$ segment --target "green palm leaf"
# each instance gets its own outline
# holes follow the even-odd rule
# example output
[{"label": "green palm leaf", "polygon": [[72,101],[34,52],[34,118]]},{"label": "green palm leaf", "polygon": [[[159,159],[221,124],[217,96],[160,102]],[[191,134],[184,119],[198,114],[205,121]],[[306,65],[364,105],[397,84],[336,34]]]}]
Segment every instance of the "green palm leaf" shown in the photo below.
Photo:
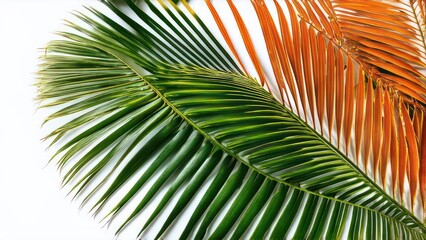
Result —
[{"label": "green palm leaf", "polygon": [[[125,209],[133,206],[130,213],[121,220],[120,232],[150,205],[155,206],[155,210],[147,216],[140,233],[152,224],[169,204],[173,208],[157,233],[160,238],[185,210],[193,212],[180,237],[220,239],[226,236],[236,239],[242,236],[257,238],[339,238],[346,236],[353,238],[405,238],[424,239],[426,228],[412,214],[390,197],[362,172],[342,153],[297,116],[278,102],[253,79],[244,75],[235,62],[213,36],[199,18],[188,15],[171,2],[156,4],[146,1],[150,11],[141,10],[129,0],[127,4],[139,18],[132,19],[110,3],[106,3],[121,23],[94,9],[89,9],[91,14],[76,14],[89,26],[85,28],[73,23],[68,23],[75,31],[60,33],[69,40],[54,41],[49,44],[45,61],[40,70],[39,97],[48,107],[62,106],[59,110],[48,117],[46,121],[65,118],[69,120],[49,135],[53,143],[60,146],[54,157],[58,158],[58,166],[65,171],[64,184],[72,184],[75,195],[84,197],[83,203],[94,201],[92,208],[96,214],[106,209],[105,217],[111,221]],[[185,208],[192,202],[197,203],[194,210]],[[142,189],[146,190],[142,197],[139,193]],[[122,189],[130,184],[128,191]],[[158,196],[159,202],[152,201]]]}]

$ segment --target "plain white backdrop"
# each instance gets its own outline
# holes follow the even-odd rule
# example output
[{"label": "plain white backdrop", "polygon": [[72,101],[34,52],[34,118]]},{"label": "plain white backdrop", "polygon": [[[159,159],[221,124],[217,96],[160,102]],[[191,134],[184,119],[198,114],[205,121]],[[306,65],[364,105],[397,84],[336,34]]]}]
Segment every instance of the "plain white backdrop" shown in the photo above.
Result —
[{"label": "plain white backdrop", "polygon": [[95,0],[1,0],[0,4],[0,152],[0,239],[9,240],[21,240],[25,239],[44,240],[103,240],[114,239],[114,231],[104,228],[85,211],[78,208],[78,202],[71,202],[71,198],[66,197],[66,190],[59,190],[60,177],[53,164],[46,166],[49,153],[44,151],[45,145],[41,144],[40,140],[45,134],[40,127],[43,118],[42,114],[36,112],[36,89],[33,85],[36,77],[38,58],[42,53],[41,49],[50,40],[55,38],[53,32],[59,29],[63,22],[60,20],[70,16],[71,10],[80,9],[82,5],[94,5],[100,3]]}]

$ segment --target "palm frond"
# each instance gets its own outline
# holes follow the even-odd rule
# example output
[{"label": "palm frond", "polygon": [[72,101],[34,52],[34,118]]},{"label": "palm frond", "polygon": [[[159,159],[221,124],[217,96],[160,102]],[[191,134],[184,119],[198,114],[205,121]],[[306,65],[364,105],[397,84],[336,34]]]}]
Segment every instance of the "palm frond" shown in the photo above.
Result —
[{"label": "palm frond", "polygon": [[[421,59],[424,64],[425,60],[426,52],[425,26],[426,14],[425,16],[426,5],[423,0],[417,0],[415,1],[399,1],[399,3],[392,3],[400,7],[401,11],[406,14],[409,20],[410,25],[415,32],[415,36],[417,40],[417,46],[422,57]],[[415,122],[415,134],[417,137],[419,149],[420,161],[419,166],[420,164],[419,180],[420,192],[423,203],[424,218],[426,223],[426,158],[424,136],[426,131],[423,130],[425,119],[424,109],[420,110],[416,109],[413,118],[413,122]]]},{"label": "palm frond", "polygon": [[[39,97],[47,106],[63,106],[48,118],[48,122],[58,118],[72,118],[48,135],[55,145],[61,144],[56,154],[59,167],[65,171],[64,184],[71,184],[75,194],[84,198],[86,205],[93,201],[93,211],[98,214],[103,213],[110,221],[121,216],[125,208],[132,208],[118,227],[119,233],[151,204],[155,209],[143,223],[142,232],[152,225],[168,204],[174,206],[156,236],[161,237],[192,201],[197,205],[181,235],[182,240],[188,237],[217,239],[227,236],[238,238],[243,235],[255,238],[270,237],[316,238],[367,237],[382,239],[405,238],[424,239],[426,228],[418,219],[384,192],[327,138],[318,133],[300,117],[277,101],[252,78],[244,75],[234,60],[213,36],[197,15],[185,4],[186,12],[170,1],[146,2],[150,11],[141,9],[129,0],[127,4],[138,18],[132,19],[110,3],[106,3],[121,23],[94,9],[89,9],[89,14],[76,14],[88,27],[69,22],[74,31],[60,33],[69,40],[54,41],[48,46],[45,61],[40,70]],[[306,68],[314,51],[327,54],[321,57],[336,64],[334,73],[325,68],[313,70],[333,75],[335,84],[331,87],[306,76],[313,81],[301,92],[285,93],[294,98],[318,87],[323,95],[324,115],[339,115],[335,125],[349,135],[348,119],[343,120],[344,106],[352,106],[347,102],[359,100],[366,109],[366,113],[378,116],[376,108],[380,108],[384,91],[384,105],[390,107],[384,112],[385,126],[392,125],[394,130],[385,134],[406,134],[409,148],[414,140],[416,128],[406,131],[411,118],[405,106],[378,85],[373,90],[373,80],[365,77],[364,71],[307,25],[300,24],[301,36],[310,35],[309,41],[302,43],[304,49],[319,45],[317,50],[299,50],[303,47],[293,47],[304,56],[302,60],[294,55],[294,61]],[[315,103],[312,91],[305,99],[306,105],[299,109],[315,118],[309,107]],[[328,103],[342,104],[336,112],[329,113]],[[402,118],[392,117],[395,104],[401,108]],[[348,94],[336,96],[329,92],[334,89],[344,89]],[[302,79],[296,80],[294,91],[307,83]],[[351,87],[356,80],[361,88],[354,91]],[[267,11],[262,5],[256,5],[258,11]],[[204,184],[209,188],[204,191],[199,190]],[[161,200],[157,204],[152,200],[157,197]],[[276,33],[270,32],[276,42]],[[341,70],[346,63],[347,71]],[[364,88],[369,89],[364,97]]]},{"label": "palm frond", "polygon": [[[362,24],[373,29],[378,28],[378,22],[384,26],[379,31],[386,31],[393,36],[394,41],[407,45],[402,39],[405,31],[401,31],[411,24],[403,19],[396,20],[401,14],[392,15],[391,11],[398,10],[386,3],[322,1],[286,1],[282,3],[275,1],[273,6],[269,6],[263,1],[253,1],[252,5],[256,11],[274,75],[268,76],[269,84],[277,86],[276,97],[341,149],[374,179],[383,186],[387,186],[387,181],[391,181],[389,192],[408,207],[414,208],[419,188],[424,197],[424,172],[420,167],[420,143],[409,139],[421,139],[423,129],[421,124],[424,110],[422,103],[414,103],[418,100],[422,102],[423,87],[412,87],[412,79],[416,79],[418,86],[423,86],[423,78],[419,70],[423,68],[422,55],[421,51],[414,51],[412,45],[402,50],[388,42],[367,38],[372,34],[378,38],[384,37],[372,30],[365,32],[366,36],[356,32],[360,29],[350,29],[346,25],[357,27]],[[254,51],[249,43],[251,38],[239,13],[232,1],[228,1],[253,64],[258,65]],[[384,19],[373,19],[375,25],[370,22],[369,14],[378,15],[368,11],[381,4],[390,10],[379,14]],[[405,69],[401,71],[411,76],[397,76],[399,71],[391,70],[408,64],[411,70]],[[408,176],[410,200],[405,202],[405,185]],[[365,53],[353,48],[356,44],[376,53]],[[406,37],[410,41],[415,41],[418,35],[412,34]],[[207,1],[211,12],[215,15],[215,6]],[[415,112],[419,114],[409,114],[409,118],[403,118],[404,112]],[[271,12],[277,11],[278,21],[274,21]],[[404,64],[399,63],[404,55],[409,61]],[[228,35],[226,28],[220,28],[223,36]],[[215,21],[221,26],[220,16],[216,16]],[[256,67],[259,76],[263,75],[260,67]],[[227,42],[232,49],[234,44],[231,40]],[[391,68],[381,68],[382,63]],[[282,9],[288,9],[288,17]],[[397,87],[389,81],[397,81]],[[269,67],[264,62],[262,67]],[[402,88],[410,88],[403,92]],[[367,9],[361,8],[362,3]],[[386,29],[393,26],[393,30]],[[416,91],[416,95],[409,92]]]},{"label": "palm frond", "polygon": [[[407,101],[418,101],[424,104],[425,94],[425,77],[421,71],[425,66],[425,47],[419,19],[416,17],[418,13],[407,13],[408,8],[402,4],[398,4],[389,2],[369,1],[344,1],[332,0],[329,5],[332,9],[328,11],[333,13],[332,18],[340,26],[342,47],[346,49],[349,53],[361,63],[365,69],[373,74],[375,79],[380,79],[385,85],[389,85],[394,90],[406,95]],[[410,1],[412,9],[414,11],[414,2]],[[375,28],[375,31],[370,31],[369,28]],[[381,9],[380,13],[376,9]]]}]

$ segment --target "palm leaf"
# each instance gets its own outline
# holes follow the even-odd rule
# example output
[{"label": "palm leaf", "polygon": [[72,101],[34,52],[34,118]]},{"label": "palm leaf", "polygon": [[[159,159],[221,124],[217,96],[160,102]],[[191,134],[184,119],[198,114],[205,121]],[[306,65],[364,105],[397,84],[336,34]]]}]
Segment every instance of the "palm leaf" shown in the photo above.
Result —
[{"label": "palm leaf", "polygon": [[[392,5],[389,12],[380,13],[383,19],[373,19],[376,23],[372,25],[368,17],[361,14],[378,5],[389,6],[385,3],[322,1],[286,1],[282,4],[275,1],[272,10],[278,12],[278,22],[274,21],[269,9],[263,1],[252,1],[253,6],[257,14],[271,64],[263,63],[262,68],[271,67],[274,76],[268,76],[267,86],[278,86],[270,92],[277,93],[276,97],[331,141],[365,171],[399,201],[411,209],[415,208],[419,188],[424,196],[424,171],[418,166],[423,165],[420,160],[421,142],[409,139],[422,139],[423,103],[417,103],[412,98],[423,92],[422,88],[413,87],[410,78],[416,78],[419,86],[423,86],[423,77],[418,70],[413,70],[410,74],[418,74],[407,78],[394,75],[399,71],[386,70],[386,74],[380,68],[381,62],[385,61],[387,65],[398,68],[404,64],[399,63],[401,57],[412,53],[410,69],[422,69],[422,53],[408,49],[399,50],[386,41],[378,42],[360,34],[355,36],[363,36],[362,40],[350,38],[357,29],[346,29],[344,23],[340,24],[339,19],[355,26],[362,24],[377,29],[377,22],[382,23],[384,30],[390,32],[396,42],[404,36],[404,29],[413,23],[399,19],[400,14],[392,15],[392,11],[400,11]],[[250,45],[251,39],[243,20],[232,1],[227,1],[239,27],[244,44],[261,79],[264,74],[259,65],[254,48]],[[223,25],[221,18],[216,12],[214,5],[207,1],[210,10],[218,26]],[[354,49],[354,44],[362,46],[376,52],[372,55]],[[409,183],[410,200],[406,201],[405,193],[407,178]],[[415,41],[419,34],[407,36],[407,41]],[[226,37],[228,33],[226,28],[220,28],[222,35]],[[403,112],[410,112],[410,118],[403,119]],[[231,49],[238,43],[227,41]],[[400,90],[407,87],[416,94]],[[283,9],[288,9],[289,17],[285,16]],[[386,188],[387,181],[391,181],[391,188]],[[364,34],[375,34],[375,29]],[[242,54],[233,51],[237,58]],[[361,4],[365,4],[366,9],[362,9]],[[397,85],[388,81],[398,81]],[[352,91],[355,84],[356,92]],[[360,13],[351,8],[357,8]],[[404,73],[410,71],[405,68]]]},{"label": "palm leaf", "polygon": [[[390,86],[394,89],[406,94],[407,101],[414,100],[424,103],[425,87],[425,78],[421,71],[425,66],[425,48],[421,23],[422,22],[418,7],[422,3],[415,3],[418,1],[409,1],[410,3],[401,4],[383,1],[344,1],[332,0],[327,6],[329,8],[327,11],[340,28],[340,41],[343,47],[367,69],[375,74],[375,78],[380,78],[383,83]],[[367,29],[374,27],[377,30],[373,32]],[[307,8],[310,4],[304,4]],[[382,9],[378,13],[377,9]],[[309,15],[311,19],[313,15]]]},{"label": "palm leaf", "polygon": [[[416,142],[414,138],[421,139],[422,129],[420,125],[416,133],[414,130],[415,118],[423,117],[424,106],[425,78],[421,72],[425,65],[425,46],[423,25],[424,21],[421,12],[422,1],[407,1],[403,3],[370,2],[361,7],[360,3],[354,3],[350,4],[337,1],[334,6],[337,18],[342,27],[342,32],[348,45],[352,45],[348,49],[355,50],[358,58],[369,68],[377,73],[379,78],[386,84],[392,85],[392,89],[407,94],[409,98],[422,102],[420,106],[416,103],[410,104],[415,112],[421,112],[415,117],[407,118],[407,111],[403,109],[404,122],[414,124],[408,124],[406,129],[409,157],[407,167],[412,203],[416,197],[416,191],[418,184],[420,187],[420,193],[423,200],[423,209],[425,209],[426,198],[424,178],[424,170],[420,170],[420,142]],[[380,26],[380,31],[370,32],[365,31],[370,26]],[[403,192],[403,178],[400,177],[400,188]],[[383,9],[379,15],[374,9],[378,8]],[[404,167],[400,171],[406,172]]]},{"label": "palm leaf", "polygon": [[[319,134],[297,115],[277,101],[251,78],[243,74],[238,66],[194,12],[189,15],[171,2],[146,3],[151,11],[142,10],[130,1],[126,2],[138,19],[130,18],[112,4],[106,3],[121,23],[94,9],[89,9],[90,14],[76,14],[88,28],[69,22],[74,31],[60,33],[69,40],[54,41],[48,45],[45,61],[40,70],[39,97],[47,106],[63,106],[46,120],[72,118],[48,135],[59,148],[56,154],[60,168],[65,171],[64,184],[72,184],[75,195],[84,197],[83,203],[91,202],[96,214],[106,210],[105,217],[112,220],[127,208],[132,208],[118,227],[119,233],[151,204],[155,208],[143,224],[142,231],[149,227],[168,204],[173,206],[156,237],[162,236],[183,211],[192,211],[192,215],[181,235],[182,239],[192,236],[198,239],[207,236],[214,239],[226,237],[237,238],[242,236],[280,238],[284,236],[299,238],[375,237],[383,239],[409,237],[416,239],[424,238],[426,229],[409,211],[395,201],[371,180],[326,138]],[[195,202],[195,210],[185,209],[190,202]],[[157,196],[161,200],[156,203],[152,200]],[[208,190],[200,190],[204,184]],[[372,80],[366,83],[371,88]],[[384,99],[390,107],[389,99]]]}]

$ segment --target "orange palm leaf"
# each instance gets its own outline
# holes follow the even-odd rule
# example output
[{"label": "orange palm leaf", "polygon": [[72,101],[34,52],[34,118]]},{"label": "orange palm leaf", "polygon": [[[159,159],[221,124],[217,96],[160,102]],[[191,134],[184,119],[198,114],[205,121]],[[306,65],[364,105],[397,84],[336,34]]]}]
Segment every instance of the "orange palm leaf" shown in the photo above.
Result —
[{"label": "orange palm leaf", "polygon": [[[341,27],[342,35],[345,42],[345,48],[367,69],[376,71],[381,78],[384,84],[392,86],[396,84],[405,85],[408,81],[412,83],[412,87],[411,91],[402,91],[405,98],[412,98],[426,104],[426,93],[425,76],[418,70],[425,67],[424,54],[424,38],[422,32],[413,27],[417,24],[416,20],[410,14],[407,7],[403,4],[372,1],[354,1],[332,0],[331,2],[338,22]],[[381,73],[391,73],[395,78],[389,78]],[[417,96],[413,96],[412,91],[418,92]]]}]

